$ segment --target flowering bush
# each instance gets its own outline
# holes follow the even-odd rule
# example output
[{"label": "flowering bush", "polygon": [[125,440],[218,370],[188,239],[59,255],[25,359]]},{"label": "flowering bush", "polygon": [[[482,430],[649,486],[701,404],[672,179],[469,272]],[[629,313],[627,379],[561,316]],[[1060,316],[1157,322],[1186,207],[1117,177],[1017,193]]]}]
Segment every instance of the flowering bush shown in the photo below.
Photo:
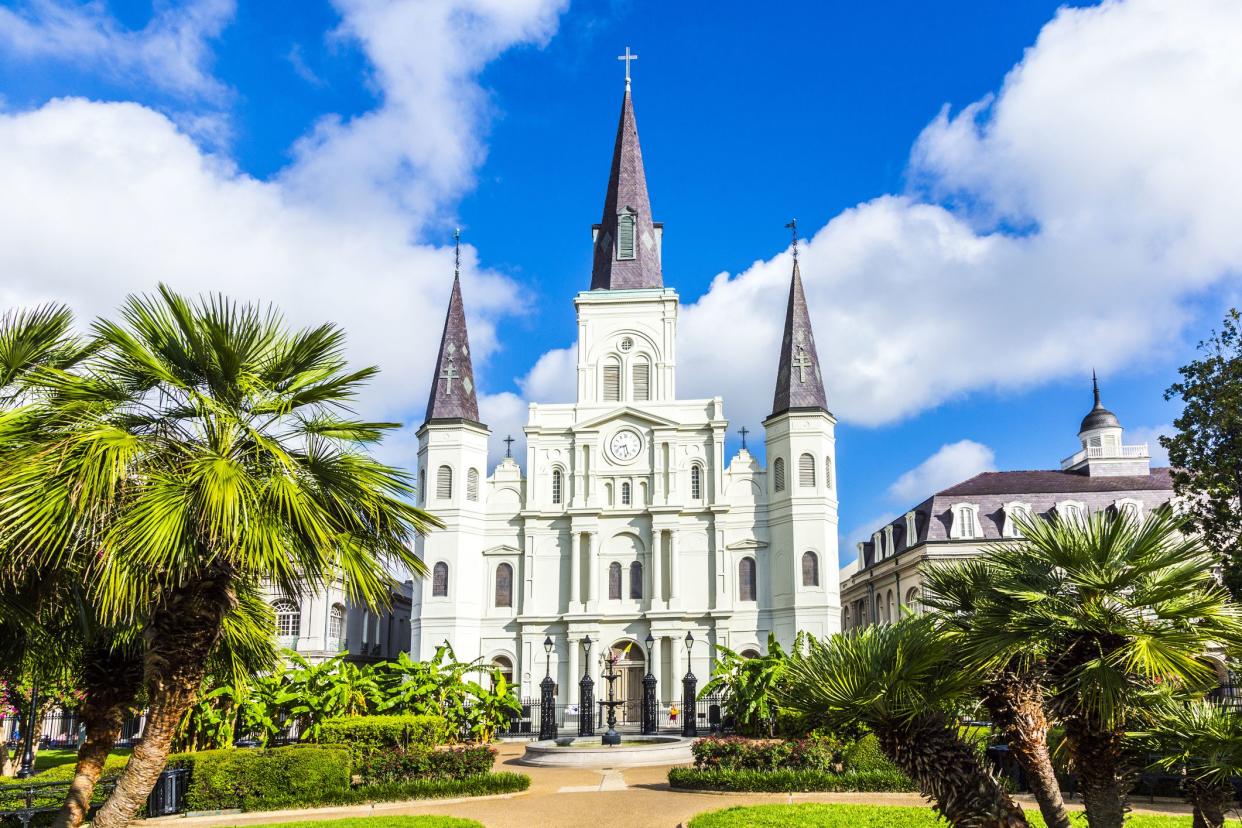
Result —
[{"label": "flowering bush", "polygon": [[840,742],[830,738],[812,738],[793,740],[757,740],[738,737],[701,738],[692,748],[696,769],[717,769],[770,771],[779,770],[831,770],[840,764]]}]

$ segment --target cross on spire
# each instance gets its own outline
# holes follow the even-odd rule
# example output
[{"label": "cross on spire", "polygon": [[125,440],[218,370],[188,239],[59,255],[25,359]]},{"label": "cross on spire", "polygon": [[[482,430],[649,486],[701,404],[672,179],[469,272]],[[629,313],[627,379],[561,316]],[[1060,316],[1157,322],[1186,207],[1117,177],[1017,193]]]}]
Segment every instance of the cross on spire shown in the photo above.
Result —
[{"label": "cross on spire", "polygon": [[637,55],[631,53],[629,46],[626,45],[625,54],[616,58],[625,62],[625,73],[626,89],[630,89],[631,80],[630,69],[631,71],[630,62],[639,59]]},{"label": "cross on spire", "polygon": [[791,229],[792,239],[792,255],[796,263],[798,257],[798,243],[797,220],[795,218],[785,225],[786,229]]},{"label": "cross on spire", "polygon": [[455,279],[459,277],[460,273],[460,237],[461,233],[460,228],[455,228],[454,234],[455,252]]},{"label": "cross on spire", "polygon": [[515,440],[510,436],[506,437],[503,441],[506,445],[506,458],[511,458],[511,447]]},{"label": "cross on spire", "polygon": [[460,377],[451,359],[447,359],[440,378],[446,381],[445,394],[452,395],[452,384],[454,379]]},{"label": "cross on spire", "polygon": [[747,442],[746,440],[747,436],[751,431],[744,426],[737,432],[741,435],[742,441],[742,449],[745,450],[747,449]]}]

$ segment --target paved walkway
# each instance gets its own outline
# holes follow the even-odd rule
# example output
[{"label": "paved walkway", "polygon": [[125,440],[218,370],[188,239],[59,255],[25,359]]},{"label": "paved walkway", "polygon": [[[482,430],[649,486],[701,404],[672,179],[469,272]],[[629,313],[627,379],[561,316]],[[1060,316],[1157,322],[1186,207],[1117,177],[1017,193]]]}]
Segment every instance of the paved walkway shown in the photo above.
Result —
[{"label": "paved walkway", "polygon": [[[743,804],[815,802],[925,806],[925,801],[916,794],[892,793],[725,794],[676,792],[667,785],[667,767],[586,770],[582,769],[527,767],[515,762],[523,753],[524,743],[500,744],[496,769],[528,773],[533,781],[525,793],[479,799],[429,800],[284,812],[185,818],[177,820],[177,826],[200,828],[378,815],[441,814],[476,819],[488,828],[614,828],[671,828],[682,825],[699,812]],[[1135,813],[1191,813],[1183,803],[1140,803],[1135,803]],[[1022,797],[1024,806],[1035,807],[1030,798]]]}]

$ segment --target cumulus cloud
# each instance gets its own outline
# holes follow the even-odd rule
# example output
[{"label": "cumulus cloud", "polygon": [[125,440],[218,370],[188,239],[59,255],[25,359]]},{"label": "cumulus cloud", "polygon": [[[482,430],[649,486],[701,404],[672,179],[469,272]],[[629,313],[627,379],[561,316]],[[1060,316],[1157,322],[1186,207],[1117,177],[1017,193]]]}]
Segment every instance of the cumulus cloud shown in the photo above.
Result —
[{"label": "cumulus cloud", "polygon": [[[842,419],[871,426],[894,422],[970,392],[993,389],[1020,390],[1094,366],[1115,371],[1161,351],[1180,338],[1197,296],[1242,272],[1242,236],[1235,223],[1242,210],[1242,164],[1237,163],[1236,136],[1242,133],[1242,64],[1235,57],[1242,35],[1242,5],[1230,0],[1130,0],[1058,11],[997,92],[954,113],[947,107],[928,125],[911,153],[909,192],[875,198],[845,211],[814,233],[803,247],[801,266],[831,407]],[[719,273],[703,296],[683,306],[679,332],[679,393],[684,396],[724,395],[729,416],[736,422],[759,422],[769,411],[791,265],[786,251],[735,274]]]},{"label": "cumulus cloud", "polygon": [[172,95],[191,98],[220,99],[227,89],[212,76],[210,66],[212,59],[211,42],[235,16],[235,0],[195,0],[175,6],[158,7],[149,22],[141,29],[125,29],[100,2],[71,3],[60,0],[27,0],[10,9],[0,7],[0,38],[9,59],[35,60],[51,58],[100,69],[124,80],[139,80]]},{"label": "cumulus cloud", "polygon": [[990,447],[968,439],[964,439],[957,442],[943,445],[932,455],[917,466],[903,473],[888,489],[889,497],[911,503],[923,500],[936,492],[983,472],[995,470],[995,455]]}]

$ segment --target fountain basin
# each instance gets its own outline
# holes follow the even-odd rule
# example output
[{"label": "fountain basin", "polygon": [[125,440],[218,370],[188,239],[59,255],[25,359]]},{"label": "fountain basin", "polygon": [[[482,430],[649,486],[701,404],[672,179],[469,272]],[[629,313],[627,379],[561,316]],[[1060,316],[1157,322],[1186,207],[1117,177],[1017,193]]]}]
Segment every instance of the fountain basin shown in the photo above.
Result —
[{"label": "fountain basin", "polygon": [[694,761],[691,749],[694,739],[671,736],[646,736],[625,734],[620,745],[610,746],[602,745],[600,735],[589,737],[566,737],[529,743],[520,762],[528,765],[552,767],[628,767],[689,764]]}]

